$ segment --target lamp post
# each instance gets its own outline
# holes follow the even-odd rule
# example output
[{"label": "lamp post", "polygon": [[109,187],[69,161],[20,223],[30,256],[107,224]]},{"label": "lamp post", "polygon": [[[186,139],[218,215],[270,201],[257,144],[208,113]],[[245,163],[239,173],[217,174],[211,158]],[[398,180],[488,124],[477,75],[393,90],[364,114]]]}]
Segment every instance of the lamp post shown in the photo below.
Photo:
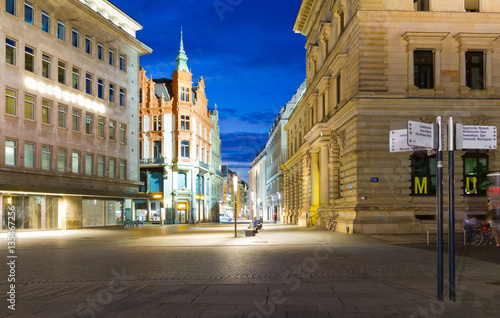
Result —
[{"label": "lamp post", "polygon": [[236,197],[237,193],[238,177],[239,176],[235,175],[233,177],[233,199],[235,203],[234,205],[235,227],[235,237],[237,237],[237,201]]}]

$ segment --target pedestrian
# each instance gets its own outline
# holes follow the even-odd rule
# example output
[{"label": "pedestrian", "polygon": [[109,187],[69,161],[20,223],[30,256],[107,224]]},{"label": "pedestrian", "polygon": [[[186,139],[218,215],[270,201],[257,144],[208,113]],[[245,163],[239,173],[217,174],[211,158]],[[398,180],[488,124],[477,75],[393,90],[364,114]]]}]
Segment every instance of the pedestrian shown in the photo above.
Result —
[{"label": "pedestrian", "polygon": [[500,247],[500,220],[494,219],[492,215],[488,218],[488,222],[490,226],[491,230],[491,232],[494,238],[496,243],[496,247]]},{"label": "pedestrian", "polygon": [[254,217],[252,222],[253,224],[255,234],[256,232],[257,234],[258,229],[257,225],[258,225],[257,217]]},{"label": "pedestrian", "polygon": [[277,222],[277,213],[275,210],[273,217],[275,225]]},{"label": "pedestrian", "polygon": [[477,221],[475,218],[469,219],[465,218],[464,221],[464,228],[466,232],[466,241],[467,245],[470,245],[472,242],[473,237],[474,233],[474,229],[477,225]]}]

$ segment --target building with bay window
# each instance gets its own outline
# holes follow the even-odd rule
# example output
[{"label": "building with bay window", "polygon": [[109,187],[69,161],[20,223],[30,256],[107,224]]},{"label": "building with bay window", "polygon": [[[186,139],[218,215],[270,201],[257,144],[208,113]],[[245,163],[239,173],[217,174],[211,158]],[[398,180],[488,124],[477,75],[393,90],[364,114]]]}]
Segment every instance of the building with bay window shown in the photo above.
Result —
[{"label": "building with bay window", "polygon": [[89,1],[0,0],[0,11],[2,48],[0,52],[0,89],[4,95],[0,100],[0,214],[3,231],[9,227],[8,211],[14,209],[16,213],[15,225],[17,229],[34,230],[67,229],[121,225],[133,199],[138,196],[139,175],[138,136],[138,100],[139,56],[150,53],[151,49],[136,39],[135,34],[143,27],[110,2],[105,0]]},{"label": "building with bay window", "polygon": [[177,66],[171,79],[148,79],[145,69],[140,70],[140,171],[142,184],[140,192],[152,196],[152,199],[135,200],[132,209],[133,218],[160,224],[208,222],[216,219],[222,194],[222,179],[220,171],[220,140],[218,126],[218,115],[217,106],[212,112],[207,109],[208,102],[205,92],[205,86],[203,77],[193,86],[192,75],[187,66],[187,56],[185,52],[181,33],[180,47],[177,58]]},{"label": "building with bay window", "polygon": [[[303,0],[293,30],[306,36],[306,92],[290,116],[286,126],[289,157],[285,165],[285,213],[297,216],[297,224],[324,227],[331,216],[337,219],[337,230],[352,233],[421,233],[436,225],[436,156],[425,151],[389,153],[389,131],[406,128],[408,120],[431,123],[439,116],[446,118],[452,114],[456,123],[467,125],[499,126],[500,60],[499,24],[500,2],[491,0],[410,0],[400,1],[378,0],[335,1]],[[455,200],[457,219],[483,215],[486,211],[486,172],[500,168],[500,162],[495,150],[469,149],[455,152]],[[446,203],[448,177],[445,172],[444,189]],[[446,172],[447,159],[445,154],[444,167]]]}]

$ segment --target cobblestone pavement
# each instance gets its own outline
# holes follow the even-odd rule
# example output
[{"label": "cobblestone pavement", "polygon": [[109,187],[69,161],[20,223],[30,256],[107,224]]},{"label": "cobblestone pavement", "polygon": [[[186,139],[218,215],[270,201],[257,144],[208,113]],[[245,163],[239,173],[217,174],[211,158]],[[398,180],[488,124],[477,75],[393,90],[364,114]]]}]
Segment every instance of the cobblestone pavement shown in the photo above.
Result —
[{"label": "cobblestone pavement", "polygon": [[[471,257],[457,256],[457,303],[436,301],[436,252],[427,248],[412,248],[425,246],[425,236],[380,236],[374,237],[328,232],[288,225],[265,224],[263,230],[253,237],[244,237],[242,231],[247,225],[240,225],[237,238],[234,237],[234,225],[198,224],[194,225],[156,226],[118,230],[89,229],[85,230],[17,233],[16,266],[16,311],[9,310],[7,300],[0,310],[0,317],[360,317],[497,317],[500,310],[500,264]],[[9,267],[4,265],[0,273],[3,277],[0,286],[6,296],[10,289],[7,280]],[[7,236],[4,232],[0,237],[0,254],[7,261]],[[482,247],[481,253],[499,254],[500,250],[493,247]]]}]

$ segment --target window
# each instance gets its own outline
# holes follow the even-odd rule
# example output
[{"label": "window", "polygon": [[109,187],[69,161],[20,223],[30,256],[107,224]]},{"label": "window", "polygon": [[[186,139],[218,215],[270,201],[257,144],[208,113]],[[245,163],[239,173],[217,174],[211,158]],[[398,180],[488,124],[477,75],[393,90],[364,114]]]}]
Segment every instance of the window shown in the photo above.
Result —
[{"label": "window", "polygon": [[25,143],[24,146],[24,167],[29,168],[34,168],[35,162],[35,144],[31,143]]},{"label": "window", "polygon": [[161,141],[154,141],[153,144],[153,155],[155,159],[158,158],[162,158],[162,152]]},{"label": "window", "polygon": [[24,14],[25,22],[29,23],[29,24],[33,25],[34,21],[34,5],[30,2],[25,0],[25,4],[24,8],[25,10]]},{"label": "window", "polygon": [[49,146],[42,146],[42,169],[47,170],[51,170],[51,147]]},{"label": "window", "polygon": [[58,39],[65,41],[65,23],[63,21],[59,20],[58,19],[57,31],[57,35]]},{"label": "window", "polygon": [[98,47],[97,53],[97,57],[99,60],[103,60],[103,47],[102,43],[98,42],[98,44],[97,49]]},{"label": "window", "polygon": [[120,160],[119,173],[119,178],[121,179],[125,179],[126,177],[126,164],[125,160]]},{"label": "window", "polygon": [[410,156],[411,164],[411,183],[412,195],[436,195],[436,174],[437,170],[436,163],[436,155],[428,156],[426,151],[416,151]]},{"label": "window", "polygon": [[42,10],[42,16],[41,20],[42,24],[42,30],[48,33],[50,33],[50,14],[44,10]]},{"label": "window", "polygon": [[85,174],[88,175],[92,175],[93,173],[93,156],[90,154],[86,154],[85,157]]},{"label": "window", "polygon": [[66,156],[67,158],[66,152],[67,154],[66,149],[58,149],[57,162],[57,171],[62,172],[66,172]]},{"label": "window", "polygon": [[72,118],[72,130],[75,131],[80,131],[80,110],[76,109],[73,109]]},{"label": "window", "polygon": [[184,87],[181,87],[181,96],[180,100],[183,101],[189,101],[189,89]]},{"label": "window", "polygon": [[72,45],[77,48],[79,47],[79,30],[75,28],[72,28]]},{"label": "window", "polygon": [[413,4],[415,12],[416,11],[429,11],[429,0],[413,0]]},{"label": "window", "polygon": [[42,123],[49,124],[50,124],[51,118],[51,102],[46,100],[42,100]]},{"label": "window", "polygon": [[111,121],[110,119],[109,124],[109,139],[111,140],[115,140],[115,121]]},{"label": "window", "polygon": [[78,152],[72,152],[72,172],[75,173],[80,173],[80,153]]},{"label": "window", "polygon": [[469,150],[462,156],[463,162],[463,193],[466,195],[486,195],[487,185],[488,185],[487,174],[489,166],[489,159],[486,150]]},{"label": "window", "polygon": [[26,94],[25,93],[24,110],[24,114],[25,119],[35,120],[34,119],[34,104],[35,100],[34,96]]},{"label": "window", "polygon": [[97,159],[97,176],[102,177],[104,177],[105,165],[105,157],[103,156],[98,156]]},{"label": "window", "polygon": [[7,12],[15,16],[16,14],[16,0],[6,0],[6,12]]},{"label": "window", "polygon": [[187,187],[187,177],[186,173],[178,173],[178,189],[182,189]]},{"label": "window", "polygon": [[85,51],[86,53],[91,55],[92,53],[92,38],[88,35],[86,35],[85,40]]},{"label": "window", "polygon": [[115,84],[109,83],[109,101],[110,103],[114,103],[115,101]]},{"label": "window", "polygon": [[6,38],[6,63],[13,65],[16,65],[16,41],[13,40],[9,38]]},{"label": "window", "polygon": [[126,128],[125,124],[120,123],[119,126],[119,133],[120,143],[125,143],[126,141]]},{"label": "window", "polygon": [[125,99],[126,101],[125,94],[125,89],[120,87],[119,92],[120,96],[119,97],[119,104],[121,107],[125,107]]},{"label": "window", "polygon": [[109,65],[114,66],[114,50],[110,48],[109,51]]},{"label": "window", "polygon": [[62,61],[58,61],[58,82],[61,84],[65,85],[66,83],[66,63]]},{"label": "window", "polygon": [[80,88],[80,69],[73,67],[72,70],[72,87],[75,89],[79,90]]},{"label": "window", "polygon": [[25,47],[25,70],[32,72],[34,72],[34,56],[35,52],[33,48],[26,46]]},{"label": "window", "polygon": [[12,115],[16,116],[16,111],[17,95],[17,91],[14,90],[9,88],[6,88],[5,111],[6,114]]},{"label": "window", "polygon": [[469,51],[465,53],[466,59],[466,83],[467,87],[472,88],[470,89],[477,90],[484,89],[484,52],[479,52]]},{"label": "window", "polygon": [[61,128],[66,128],[66,120],[67,106],[59,104],[58,107],[58,127]]},{"label": "window", "polygon": [[419,88],[424,89],[430,89],[434,88],[434,56],[432,51],[414,51],[414,85]]},{"label": "window", "polygon": [[42,55],[42,77],[50,79],[51,77],[51,56],[48,55],[44,53]]},{"label": "window", "polygon": [[97,91],[98,98],[103,99],[104,97],[104,80],[100,78],[98,78],[98,93]]},{"label": "window", "polygon": [[125,62],[126,64],[126,59],[125,55],[121,54],[119,56],[119,69],[123,71],[127,70],[125,69],[126,65]]},{"label": "window", "polygon": [[181,157],[188,158],[189,158],[189,141],[183,140],[181,142]]},{"label": "window", "polygon": [[161,131],[162,129],[162,117],[160,116],[154,116],[153,119],[153,131]]},{"label": "window", "polygon": [[86,123],[85,128],[86,134],[92,135],[93,118],[93,114],[87,113],[86,114]]},{"label": "window", "polygon": [[86,93],[92,95],[92,84],[93,78],[92,74],[86,73]]},{"label": "window", "polygon": [[479,12],[479,0],[465,0],[465,10],[468,12]]},{"label": "window", "polygon": [[190,130],[189,119],[190,121],[189,116],[187,116],[181,115],[181,130]]},{"label": "window", "polygon": [[116,176],[115,172],[116,170],[116,159],[112,158],[110,158],[109,161],[109,178],[115,178]]},{"label": "window", "polygon": [[97,135],[99,137],[104,138],[104,118],[100,116],[98,116],[98,120]]},{"label": "window", "polygon": [[9,139],[5,140],[5,164],[7,165],[11,165],[15,166],[17,163],[17,141],[13,140],[7,140]]}]

